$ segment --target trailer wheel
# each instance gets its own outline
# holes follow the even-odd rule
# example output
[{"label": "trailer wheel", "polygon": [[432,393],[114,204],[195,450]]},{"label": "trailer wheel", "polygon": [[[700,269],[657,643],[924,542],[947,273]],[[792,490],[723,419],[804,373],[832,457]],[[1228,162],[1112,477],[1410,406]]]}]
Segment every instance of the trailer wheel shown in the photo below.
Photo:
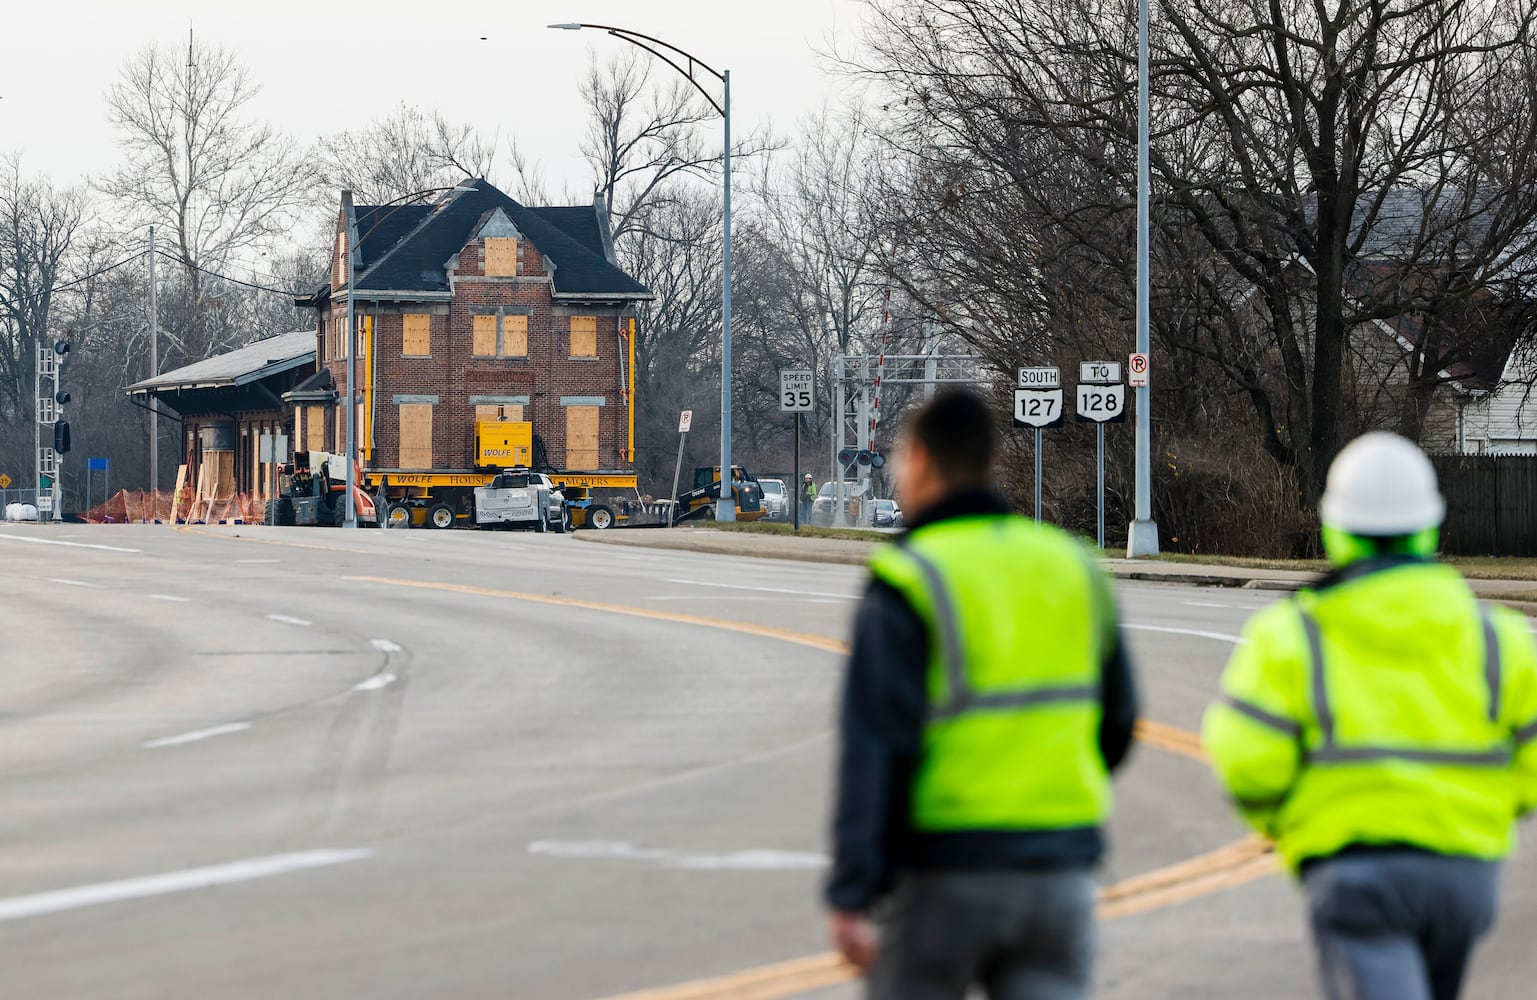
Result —
[{"label": "trailer wheel", "polygon": [[601,505],[596,505],[589,508],[587,512],[587,522],[593,529],[602,530],[610,528],[614,522],[614,517],[609,507]]},{"label": "trailer wheel", "polygon": [[386,527],[394,529],[413,527],[411,505],[404,503],[395,503],[388,507],[386,518],[382,523]]},{"label": "trailer wheel", "polygon": [[428,513],[427,522],[430,527],[437,529],[453,528],[455,521],[455,513],[452,507],[445,503],[440,503],[433,506]]}]

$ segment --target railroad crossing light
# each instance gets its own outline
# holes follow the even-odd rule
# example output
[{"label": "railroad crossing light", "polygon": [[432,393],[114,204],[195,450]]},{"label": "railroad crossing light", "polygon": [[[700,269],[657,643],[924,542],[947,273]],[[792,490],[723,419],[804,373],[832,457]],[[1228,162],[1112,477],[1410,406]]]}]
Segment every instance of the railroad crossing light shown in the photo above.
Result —
[{"label": "railroad crossing light", "polygon": [[71,399],[71,395],[69,392],[61,390],[55,394],[55,400],[57,404],[61,405],[69,403]]},{"label": "railroad crossing light", "polygon": [[62,358],[69,353],[72,347],[71,342],[60,339],[55,342],[54,346],[54,350],[57,355]]},{"label": "railroad crossing light", "polygon": [[54,424],[54,443],[53,450],[61,456],[69,452],[71,447],[70,427],[67,421],[59,421]]}]

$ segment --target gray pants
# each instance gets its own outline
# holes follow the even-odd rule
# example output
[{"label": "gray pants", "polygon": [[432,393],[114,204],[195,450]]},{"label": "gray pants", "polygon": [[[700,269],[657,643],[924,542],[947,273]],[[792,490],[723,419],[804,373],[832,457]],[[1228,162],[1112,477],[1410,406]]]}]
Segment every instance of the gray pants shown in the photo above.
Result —
[{"label": "gray pants", "polygon": [[992,1000],[1078,1000],[1088,995],[1092,979],[1095,885],[1089,870],[1041,871],[913,872],[904,877],[882,924],[879,957],[869,979],[868,996],[873,1000],[962,1000],[973,985],[981,985]]},{"label": "gray pants", "polygon": [[1496,912],[1499,865],[1490,862],[1404,850],[1347,854],[1311,865],[1304,876],[1324,992],[1332,1000],[1456,1000],[1474,945],[1492,926]]}]

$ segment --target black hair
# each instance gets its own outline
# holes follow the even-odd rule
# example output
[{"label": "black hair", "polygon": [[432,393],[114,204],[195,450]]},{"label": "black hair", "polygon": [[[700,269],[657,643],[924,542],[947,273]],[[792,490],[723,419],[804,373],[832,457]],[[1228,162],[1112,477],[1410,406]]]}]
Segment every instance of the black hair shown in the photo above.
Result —
[{"label": "black hair", "polygon": [[906,421],[906,431],[912,439],[922,444],[932,458],[941,477],[952,488],[977,486],[987,482],[997,445],[997,434],[993,414],[981,396],[969,389],[945,389],[911,414]]}]

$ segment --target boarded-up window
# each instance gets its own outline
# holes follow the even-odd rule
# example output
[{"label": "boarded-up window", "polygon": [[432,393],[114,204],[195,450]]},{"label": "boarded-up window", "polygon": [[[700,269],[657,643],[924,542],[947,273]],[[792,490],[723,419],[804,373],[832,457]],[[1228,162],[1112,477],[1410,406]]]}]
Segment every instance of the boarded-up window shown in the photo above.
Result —
[{"label": "boarded-up window", "polygon": [[325,451],[325,408],[321,406],[307,406],[305,410],[305,434],[304,443],[307,450],[314,451]]},{"label": "boarded-up window", "polygon": [[590,471],[599,469],[599,421],[601,408],[594,406],[567,406],[566,411],[566,445],[567,455],[566,468],[571,471]]},{"label": "boarded-up window", "polygon": [[528,315],[502,315],[502,355],[514,357],[523,357],[528,355]]},{"label": "boarded-up window", "polygon": [[597,357],[596,316],[573,316],[570,320],[570,357]]},{"label": "boarded-up window", "polygon": [[515,276],[517,272],[517,242],[516,238],[498,237],[487,237],[484,242],[484,275],[489,276]]},{"label": "boarded-up window", "polygon": [[497,355],[497,323],[498,317],[494,315],[477,315],[473,317],[473,336],[472,355],[479,357],[493,357]]},{"label": "boarded-up window", "polygon": [[429,404],[399,404],[399,438],[400,446],[399,469],[431,469],[433,465],[432,430],[432,416],[433,406]]},{"label": "boarded-up window", "polygon": [[524,421],[524,408],[522,404],[476,404],[475,409],[475,418],[477,422],[487,422],[501,420],[519,422]]},{"label": "boarded-up window", "polygon": [[431,355],[430,328],[430,314],[405,314],[403,318],[402,351],[403,356],[424,357]]}]

